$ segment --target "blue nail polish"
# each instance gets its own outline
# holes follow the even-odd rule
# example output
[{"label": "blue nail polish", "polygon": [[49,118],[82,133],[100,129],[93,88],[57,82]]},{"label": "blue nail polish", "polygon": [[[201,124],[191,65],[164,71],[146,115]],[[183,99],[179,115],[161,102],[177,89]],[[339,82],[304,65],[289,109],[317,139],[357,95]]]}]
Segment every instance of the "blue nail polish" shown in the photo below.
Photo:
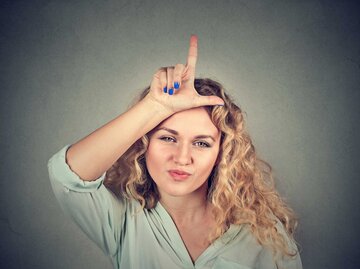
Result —
[{"label": "blue nail polish", "polygon": [[177,89],[179,89],[179,83],[177,82],[174,83],[174,88]]},{"label": "blue nail polish", "polygon": [[163,90],[165,94],[166,92],[167,94],[167,87],[165,86]]},{"label": "blue nail polish", "polygon": [[169,95],[173,95],[173,88],[170,88],[169,91]]}]

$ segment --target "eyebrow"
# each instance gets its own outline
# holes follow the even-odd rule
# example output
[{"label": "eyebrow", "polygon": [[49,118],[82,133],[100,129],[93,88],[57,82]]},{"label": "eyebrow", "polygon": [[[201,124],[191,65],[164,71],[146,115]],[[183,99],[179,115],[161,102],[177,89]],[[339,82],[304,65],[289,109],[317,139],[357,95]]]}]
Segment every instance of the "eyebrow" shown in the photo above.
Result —
[{"label": "eyebrow", "polygon": [[[160,127],[158,128],[157,128],[153,131],[155,132],[160,130],[164,130],[174,135],[179,135],[179,133],[175,130],[164,127]],[[215,140],[213,136],[209,135],[198,135],[193,138],[198,139],[204,139],[209,138],[215,142]]]}]

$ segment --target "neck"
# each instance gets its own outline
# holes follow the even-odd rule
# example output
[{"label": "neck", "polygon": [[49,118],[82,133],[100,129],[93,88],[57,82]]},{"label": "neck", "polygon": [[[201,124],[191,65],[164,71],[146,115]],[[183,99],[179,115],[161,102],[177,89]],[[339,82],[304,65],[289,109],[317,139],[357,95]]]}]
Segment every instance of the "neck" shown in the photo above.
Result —
[{"label": "neck", "polygon": [[170,215],[176,224],[179,225],[193,224],[201,221],[209,215],[211,207],[209,202],[207,200],[206,191],[198,190],[200,192],[195,192],[185,196],[178,197],[170,196],[165,194],[161,194],[160,202]]}]

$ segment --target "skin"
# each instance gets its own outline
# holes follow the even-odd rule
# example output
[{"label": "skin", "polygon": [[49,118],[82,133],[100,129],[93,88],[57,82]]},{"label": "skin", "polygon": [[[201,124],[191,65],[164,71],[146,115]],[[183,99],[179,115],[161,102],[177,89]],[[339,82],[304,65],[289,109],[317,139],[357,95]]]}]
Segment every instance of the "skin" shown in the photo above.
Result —
[{"label": "skin", "polygon": [[[134,143],[164,120],[175,113],[196,107],[224,104],[223,100],[216,96],[200,96],[194,88],[195,70],[197,59],[197,54],[198,40],[197,36],[193,35],[190,38],[189,52],[186,65],[180,64],[173,66],[161,68],[154,74],[150,86],[150,92],[145,98],[125,112],[72,145],[67,152],[67,162],[71,169],[84,181],[91,181],[96,179],[111,167],[118,158]],[[163,90],[166,85],[168,89],[174,88],[174,82],[178,82],[180,87],[171,95]],[[126,129],[126,135],[118,135],[123,133]]]},{"label": "skin", "polygon": [[[150,138],[148,149],[146,153],[146,162],[149,172],[156,184],[162,197],[160,201],[172,199],[176,202],[176,200],[181,200],[180,204],[188,199],[194,194],[197,196],[205,196],[197,192],[207,181],[207,179],[215,164],[219,151],[220,133],[216,127],[212,122],[206,111],[202,108],[196,108],[180,112],[175,114],[163,122],[155,129]],[[178,169],[186,171],[192,174],[185,180],[174,180],[167,172],[172,169]],[[173,131],[178,133],[177,135]]]},{"label": "skin", "polygon": [[[186,65],[181,64],[160,68],[153,76],[150,86],[150,90],[147,96],[128,110],[72,145],[66,153],[66,160],[71,169],[84,181],[91,181],[96,179],[111,167],[118,158],[126,152],[139,138],[148,133],[160,124],[169,124],[168,128],[175,128],[179,134],[177,138],[178,144],[166,143],[155,140],[155,136],[150,142],[149,159],[155,162],[148,164],[161,190],[162,197],[161,202],[173,219],[193,261],[205,250],[208,245],[206,239],[214,225],[210,206],[206,200],[206,180],[216,160],[218,145],[209,150],[200,149],[191,142],[195,135],[206,134],[211,131],[213,136],[218,138],[212,123],[201,106],[223,105],[224,101],[216,96],[202,96],[197,93],[194,87],[195,73],[198,51],[198,38],[194,34],[190,38],[190,45]],[[171,169],[175,165],[182,168],[191,169],[192,175],[187,182],[167,182],[163,168]],[[162,156],[155,157],[153,148],[161,150]],[[162,164],[154,163],[161,157]],[[175,82],[179,83],[179,87],[175,89]],[[163,88],[167,87],[166,93]]]},{"label": "skin", "polygon": [[[208,178],[216,162],[218,156],[220,143],[220,132],[212,122],[208,114],[204,108],[194,108],[184,111],[178,112],[167,119],[154,129],[150,137],[148,149],[145,155],[146,159],[146,163],[149,173],[156,184],[160,194],[160,202],[167,210],[173,219],[186,246],[193,260],[195,260],[209,245],[207,238],[214,225],[214,221],[211,212],[211,207],[206,198],[207,194],[207,186]],[[177,169],[185,171],[191,174],[188,178],[182,181],[172,177],[168,171],[173,169]]]}]

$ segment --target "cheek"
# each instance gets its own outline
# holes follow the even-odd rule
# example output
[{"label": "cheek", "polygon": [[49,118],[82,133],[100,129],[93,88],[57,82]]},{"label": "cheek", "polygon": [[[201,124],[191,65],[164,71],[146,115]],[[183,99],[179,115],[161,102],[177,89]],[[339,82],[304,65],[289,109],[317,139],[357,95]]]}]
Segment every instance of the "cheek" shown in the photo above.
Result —
[{"label": "cheek", "polygon": [[197,163],[198,163],[198,167],[205,172],[211,171],[213,168],[216,162],[217,158],[217,151],[212,154],[204,155],[200,158],[198,158]]},{"label": "cheek", "polygon": [[150,143],[149,145],[145,156],[149,157],[151,159],[156,159],[154,160],[161,158],[163,159],[166,153],[167,154],[169,152],[167,148],[166,148],[162,145],[155,142],[154,143]]},{"label": "cheek", "polygon": [[146,164],[148,169],[150,173],[153,172],[155,172],[162,169],[164,165],[164,163],[167,157],[166,156],[166,151],[162,150],[158,145],[151,143],[150,143],[148,147],[146,154],[145,152]]}]

